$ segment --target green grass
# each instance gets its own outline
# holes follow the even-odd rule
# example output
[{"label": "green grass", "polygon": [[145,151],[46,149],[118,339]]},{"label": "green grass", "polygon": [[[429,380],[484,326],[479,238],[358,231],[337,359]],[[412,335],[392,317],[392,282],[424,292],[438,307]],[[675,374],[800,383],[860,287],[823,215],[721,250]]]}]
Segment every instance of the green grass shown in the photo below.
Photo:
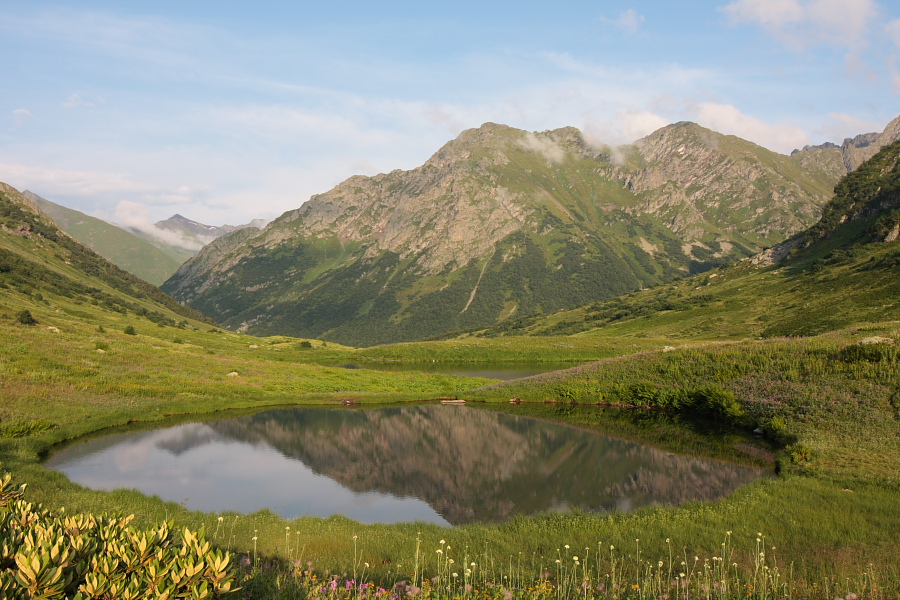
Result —
[{"label": "green grass", "polygon": [[[459,361],[541,356],[550,349],[555,358],[603,358],[600,362],[565,372],[473,390],[484,383],[449,376],[336,369],[305,363],[313,356],[403,360],[415,359],[417,344],[358,350],[312,340],[308,349],[291,337],[257,338],[224,332],[196,323],[183,328],[161,327],[147,320],[46,294],[41,302],[9,290],[0,290],[0,392],[3,396],[0,459],[19,481],[28,481],[28,499],[69,511],[134,513],[140,526],[171,518],[180,526],[204,527],[212,542],[251,559],[244,590],[272,597],[313,597],[322,580],[341,575],[386,586],[427,576],[440,578],[426,589],[449,585],[457,596],[466,592],[439,557],[492,566],[476,575],[500,599],[505,591],[529,598],[556,597],[574,586],[571,565],[564,575],[556,571],[557,548],[567,561],[590,547],[590,558],[612,545],[618,549],[602,563],[588,562],[592,582],[604,581],[614,561],[620,581],[647,590],[659,573],[650,567],[662,559],[666,570],[699,560],[687,577],[697,591],[728,530],[737,570],[728,575],[731,587],[752,577],[757,533],[777,549],[783,597],[871,591],[873,576],[885,597],[900,591],[900,569],[894,554],[900,529],[896,515],[900,447],[895,402],[899,379],[895,363],[840,360],[841,349],[873,334],[900,339],[898,323],[856,328],[812,339],[771,340],[705,345],[682,343],[676,351],[661,352],[665,340],[598,337],[464,339],[422,344],[422,355]],[[57,442],[133,421],[154,421],[235,409],[244,411],[285,404],[330,404],[348,396],[363,404],[460,395],[488,407],[570,423],[640,440],[671,451],[685,451],[730,460],[748,460],[732,448],[711,446],[678,422],[661,422],[647,428],[626,417],[601,421],[579,406],[543,403],[565,397],[567,403],[615,402],[630,391],[627,382],[642,382],[660,389],[716,385],[735,392],[746,412],[786,449],[780,452],[781,476],[753,484],[718,502],[693,504],[677,509],[651,508],[628,514],[598,515],[575,513],[522,517],[500,525],[471,525],[449,529],[427,524],[363,525],[342,517],[285,520],[265,511],[249,515],[200,513],[131,491],[101,492],[85,489],[42,467],[38,459]],[[30,327],[13,323],[19,307],[28,307],[40,324]],[[543,572],[551,572],[553,586],[539,589]],[[134,325],[137,336],[122,334],[125,323]],[[453,549],[437,556],[441,538]],[[526,401],[520,407],[506,404],[511,396]],[[415,567],[417,542],[422,563]]]},{"label": "green grass", "polygon": [[[51,274],[27,282],[0,268],[0,459],[18,482],[28,482],[27,500],[70,512],[135,514],[135,524],[148,527],[169,518],[179,527],[203,528],[214,544],[248,558],[242,583],[246,597],[342,597],[321,588],[323,581],[354,579],[390,588],[404,580],[432,597],[559,598],[694,596],[771,598],[900,597],[900,518],[900,369],[897,362],[900,320],[896,305],[895,246],[871,246],[841,257],[798,256],[793,279],[779,269],[722,271],[611,302],[528,322],[520,333],[555,333],[555,337],[480,337],[472,333],[459,339],[359,349],[285,337],[256,338],[224,331],[155,302],[147,291],[121,292],[127,281],[114,272],[102,281],[88,278],[53,254],[52,243],[9,236],[6,246],[65,278],[97,287],[107,300],[95,302]],[[143,426],[231,411],[250,412],[281,405],[332,405],[350,397],[360,405],[423,400],[453,394],[495,410],[507,410],[636,439],[670,451],[686,451],[726,460],[751,461],[755,459],[723,436],[718,444],[699,434],[705,425],[693,413],[741,428],[761,427],[773,446],[779,477],[754,483],[719,501],[601,515],[576,512],[519,517],[502,524],[443,528],[429,524],[365,525],[340,517],[285,520],[267,511],[247,515],[201,513],[133,491],[98,492],[77,485],[40,464],[55,444],[130,423]],[[504,384],[440,375],[339,369],[313,364],[325,358],[363,360],[600,360],[571,370]],[[581,405],[599,403],[643,406],[611,418]],[[871,335],[893,339],[876,352],[849,349]],[[38,324],[19,324],[16,315],[28,309]],[[776,333],[813,334],[817,328],[830,334],[779,339]],[[475,561],[471,576],[453,568]],[[716,573],[724,553],[732,567]],[[686,588],[672,587],[683,571]],[[711,589],[712,577],[727,584]]]}]

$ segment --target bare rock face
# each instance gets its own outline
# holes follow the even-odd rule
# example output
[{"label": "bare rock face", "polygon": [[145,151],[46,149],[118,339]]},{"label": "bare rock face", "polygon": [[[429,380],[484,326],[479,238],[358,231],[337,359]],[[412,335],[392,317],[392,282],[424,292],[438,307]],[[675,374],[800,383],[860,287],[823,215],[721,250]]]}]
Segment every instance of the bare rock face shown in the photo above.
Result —
[{"label": "bare rock face", "polygon": [[874,132],[861,134],[851,138],[846,138],[840,146],[830,142],[819,145],[808,145],[791,153],[791,157],[804,167],[809,168],[817,166],[840,177],[857,169],[862,163],[871,158],[882,148],[900,139],[900,116],[889,123],[881,133]]},{"label": "bare rock face", "polygon": [[783,156],[736,137],[722,135],[689,122],[669,125],[629,146],[615,148],[589,143],[575,127],[531,133],[490,123],[463,132],[418,168],[366,177],[354,176],[260,229],[246,229],[219,238],[181,268],[162,288],[230,327],[256,333],[283,333],[360,344],[417,339],[458,329],[490,325],[507,318],[557,310],[631,291],[754,254],[761,247],[774,245],[814,223],[840,177],[837,147],[801,151],[797,156]]},{"label": "bare rock face", "polygon": [[857,169],[862,163],[871,158],[883,147],[892,143],[900,138],[900,117],[890,122],[882,133],[868,133],[845,139],[841,147],[843,160],[847,173]]},{"label": "bare rock face", "polygon": [[10,201],[19,205],[42,219],[50,220],[42,210],[38,207],[36,203],[13,187],[3,182],[0,182],[0,193],[3,193]]},{"label": "bare rock face", "polygon": [[802,229],[816,218],[819,206],[825,201],[838,177],[819,168],[810,168],[791,174],[791,159],[732,136],[725,136],[690,123],[679,123],[660,130],[636,142],[635,147],[646,166],[630,173],[622,172],[620,176],[628,187],[644,201],[637,209],[670,223],[673,231],[689,242],[701,239],[711,222],[735,235],[743,234],[751,244],[766,240],[777,241]]},{"label": "bare rock face", "polygon": [[900,237],[900,223],[898,223],[885,235],[884,242],[887,243],[897,241]]},{"label": "bare rock face", "polygon": [[771,248],[766,249],[754,256],[750,259],[752,264],[760,267],[771,266],[781,261],[790,255],[791,251],[799,246],[803,240],[802,236],[795,236]]}]

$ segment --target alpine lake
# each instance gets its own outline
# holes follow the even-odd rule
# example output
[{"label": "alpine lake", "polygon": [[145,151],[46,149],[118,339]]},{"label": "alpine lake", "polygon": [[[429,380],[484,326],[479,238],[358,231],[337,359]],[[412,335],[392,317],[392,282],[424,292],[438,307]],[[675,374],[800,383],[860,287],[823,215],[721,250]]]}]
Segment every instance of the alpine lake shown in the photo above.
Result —
[{"label": "alpine lake", "polygon": [[[445,405],[430,403],[369,407],[285,408],[199,422],[184,422],[150,430],[129,428],[72,443],[52,455],[44,464],[82,485],[97,490],[133,489],[179,503],[194,511],[251,513],[265,508],[286,518],[339,514],[364,523],[430,522],[445,525],[502,522],[519,515],[576,510],[591,512],[628,511],[650,505],[676,506],[689,501],[717,499],[756,479],[773,475],[773,470],[748,460],[734,462],[676,453],[604,434],[594,428],[562,423],[552,418],[536,418],[525,406]],[[426,364],[424,369],[505,379],[523,377],[567,365],[494,365],[483,367]],[[749,448],[748,456],[761,454],[752,435],[728,432],[726,446]],[[579,410],[621,418],[632,410],[582,405]],[[654,429],[657,419],[635,414],[626,418]],[[713,443],[724,436],[711,423],[703,433]],[[420,365],[388,365],[392,369],[418,370]],[[691,424],[695,435],[704,425]]]}]

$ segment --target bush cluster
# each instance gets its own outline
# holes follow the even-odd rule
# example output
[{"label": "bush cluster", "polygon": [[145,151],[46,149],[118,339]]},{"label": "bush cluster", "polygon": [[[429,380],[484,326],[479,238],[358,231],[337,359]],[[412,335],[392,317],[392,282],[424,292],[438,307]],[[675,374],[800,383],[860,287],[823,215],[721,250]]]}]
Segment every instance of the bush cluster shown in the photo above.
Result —
[{"label": "bush cluster", "polygon": [[203,536],[188,529],[175,533],[171,522],[164,522],[154,529],[140,530],[129,524],[133,517],[54,514],[23,499],[24,485],[17,488],[7,473],[0,481],[0,598],[19,599],[131,600],[140,598],[212,600],[225,597],[235,590],[235,573],[229,553],[213,549]]}]

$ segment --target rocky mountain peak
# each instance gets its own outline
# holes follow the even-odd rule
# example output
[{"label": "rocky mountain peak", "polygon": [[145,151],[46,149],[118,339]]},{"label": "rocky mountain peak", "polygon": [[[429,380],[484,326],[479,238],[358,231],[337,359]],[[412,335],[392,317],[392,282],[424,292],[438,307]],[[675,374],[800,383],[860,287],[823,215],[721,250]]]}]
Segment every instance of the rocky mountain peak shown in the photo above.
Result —
[{"label": "rocky mountain peak", "polygon": [[736,137],[723,135],[685,121],[659,130],[630,146],[610,148],[592,144],[573,126],[533,133],[490,122],[463,132],[418,168],[349,179],[277,219],[262,230],[224,236],[189,262],[163,287],[179,299],[211,313],[232,328],[261,333],[277,331],[354,343],[376,343],[417,338],[560,308],[630,291],[751,254],[755,248],[775,243],[812,223],[838,178],[815,165],[805,169],[794,160]]},{"label": "rocky mountain peak", "polygon": [[873,132],[860,134],[853,137],[845,138],[840,146],[831,142],[815,145],[807,145],[800,149],[796,149],[790,154],[804,166],[816,164],[833,171],[840,177],[856,170],[862,163],[871,158],[882,148],[900,139],[900,115],[888,124],[881,133]]}]

